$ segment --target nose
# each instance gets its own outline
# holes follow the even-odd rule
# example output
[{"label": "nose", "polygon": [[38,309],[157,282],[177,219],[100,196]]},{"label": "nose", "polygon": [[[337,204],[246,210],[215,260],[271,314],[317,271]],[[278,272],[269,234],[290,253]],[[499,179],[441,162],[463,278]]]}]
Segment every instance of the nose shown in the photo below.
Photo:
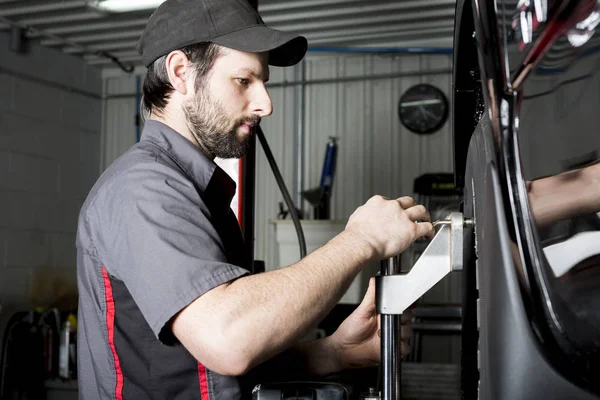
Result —
[{"label": "nose", "polygon": [[261,118],[271,115],[273,110],[272,106],[272,102],[267,90],[263,83],[260,85],[256,85],[253,95],[253,99],[251,103],[251,110],[252,114],[259,116]]}]

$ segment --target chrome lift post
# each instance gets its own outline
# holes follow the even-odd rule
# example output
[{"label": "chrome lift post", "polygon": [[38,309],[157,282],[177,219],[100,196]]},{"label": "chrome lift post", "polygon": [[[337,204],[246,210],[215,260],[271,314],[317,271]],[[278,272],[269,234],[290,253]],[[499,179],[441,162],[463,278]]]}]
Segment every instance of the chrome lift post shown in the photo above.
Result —
[{"label": "chrome lift post", "polygon": [[[382,393],[389,393],[389,399],[400,399],[401,367],[401,315],[385,314],[381,316],[381,343]],[[381,262],[381,276],[392,276],[400,273],[400,264],[399,255]]]},{"label": "chrome lift post", "polygon": [[381,315],[382,400],[399,400],[401,396],[400,383],[401,357],[400,317],[402,313],[450,272],[463,270],[463,240],[464,228],[473,226],[473,221],[464,219],[462,213],[451,213],[447,220],[437,222],[433,225],[442,225],[428,246],[408,273],[401,275],[399,269],[398,256],[381,262],[381,274],[376,277],[376,299],[377,313]]}]

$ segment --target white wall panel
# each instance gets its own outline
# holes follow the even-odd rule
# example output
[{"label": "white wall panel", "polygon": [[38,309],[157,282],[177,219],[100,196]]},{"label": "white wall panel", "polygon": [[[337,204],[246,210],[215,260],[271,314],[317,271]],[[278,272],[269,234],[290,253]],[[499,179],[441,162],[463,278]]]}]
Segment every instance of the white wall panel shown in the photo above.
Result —
[{"label": "white wall panel", "polygon": [[103,128],[103,167],[106,168],[117,158],[136,142],[136,133],[135,118],[138,109],[138,105],[136,95],[136,80],[137,76],[131,75],[117,77],[105,78],[105,94],[108,98],[105,101],[105,116]]}]

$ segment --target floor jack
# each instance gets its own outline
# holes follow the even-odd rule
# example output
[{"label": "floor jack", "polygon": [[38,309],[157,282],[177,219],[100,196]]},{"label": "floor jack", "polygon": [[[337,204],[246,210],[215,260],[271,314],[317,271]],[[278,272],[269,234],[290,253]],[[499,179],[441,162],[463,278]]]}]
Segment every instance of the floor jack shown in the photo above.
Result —
[{"label": "floor jack", "polygon": [[445,220],[435,222],[433,226],[440,226],[437,233],[415,264],[408,273],[401,274],[399,258],[395,257],[382,261],[380,274],[376,278],[376,299],[377,313],[381,315],[381,357],[382,379],[380,396],[370,396],[369,399],[393,400],[401,400],[401,368],[400,337],[400,322],[401,314],[450,272],[463,270],[463,250],[464,236],[474,224],[473,220],[464,218],[462,213],[453,213]]}]

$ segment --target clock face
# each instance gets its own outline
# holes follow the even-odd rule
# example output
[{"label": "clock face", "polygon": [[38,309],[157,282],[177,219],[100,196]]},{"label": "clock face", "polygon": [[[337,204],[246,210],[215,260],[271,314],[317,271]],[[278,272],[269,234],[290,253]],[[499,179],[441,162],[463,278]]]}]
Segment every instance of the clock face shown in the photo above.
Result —
[{"label": "clock face", "polygon": [[410,88],[401,96],[398,107],[399,118],[404,126],[413,132],[419,134],[428,134],[433,133],[440,129],[446,121],[448,113],[448,103],[446,97],[440,90],[433,86],[428,84],[419,84]]}]

